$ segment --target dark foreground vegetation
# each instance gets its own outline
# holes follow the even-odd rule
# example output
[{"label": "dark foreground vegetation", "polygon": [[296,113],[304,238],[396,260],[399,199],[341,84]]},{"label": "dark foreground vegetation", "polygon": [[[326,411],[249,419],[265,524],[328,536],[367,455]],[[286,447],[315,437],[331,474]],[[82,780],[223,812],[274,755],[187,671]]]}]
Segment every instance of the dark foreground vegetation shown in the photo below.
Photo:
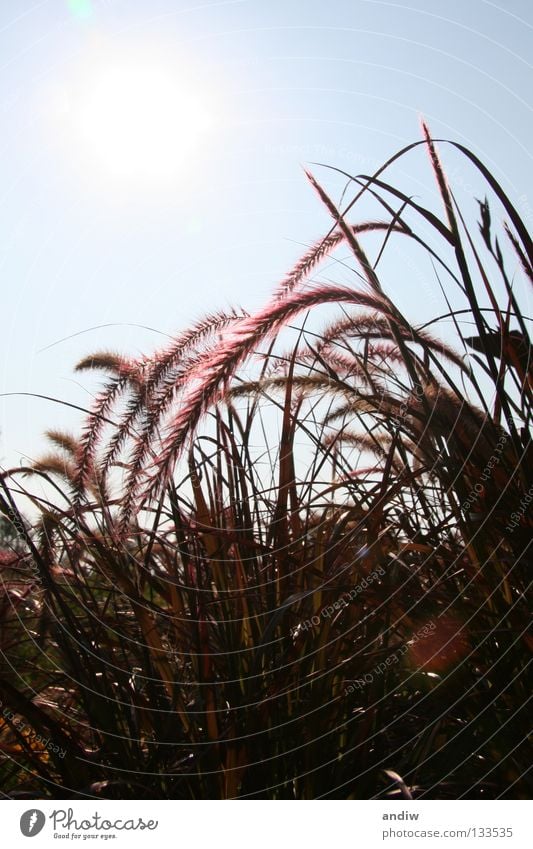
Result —
[{"label": "dark foreground vegetation", "polygon": [[[372,176],[348,177],[340,206],[310,174],[309,179],[331,218],[331,229],[304,256],[258,313],[215,313],[179,335],[166,349],[136,361],[107,351],[87,358],[77,368],[104,370],[105,382],[79,436],[50,431],[51,453],[30,468],[4,471],[0,480],[4,543],[0,556],[0,775],[4,794],[11,797],[350,799],[389,798],[525,798],[531,796],[528,699],[531,691],[529,622],[532,380],[526,304],[532,281],[533,248],[525,224],[499,184],[469,150],[448,141],[439,145],[485,183],[488,200],[458,199],[447,181],[433,142],[424,127],[424,139],[399,152]],[[407,195],[388,179],[404,158],[426,154],[439,192],[427,202]],[[443,304],[429,323],[412,325],[399,306],[418,288],[422,300]]]}]

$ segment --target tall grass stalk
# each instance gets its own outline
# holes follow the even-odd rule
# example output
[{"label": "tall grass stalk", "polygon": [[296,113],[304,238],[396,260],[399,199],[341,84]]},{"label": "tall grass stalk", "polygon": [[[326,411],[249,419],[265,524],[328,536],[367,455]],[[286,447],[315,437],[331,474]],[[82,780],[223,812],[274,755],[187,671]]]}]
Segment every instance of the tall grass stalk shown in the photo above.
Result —
[{"label": "tall grass stalk", "polygon": [[[104,351],[80,362],[78,371],[102,370],[107,376],[81,434],[49,433],[54,449],[29,469],[5,471],[0,482],[0,511],[18,536],[1,554],[0,774],[10,797],[217,798],[509,798],[530,796],[528,726],[530,541],[532,376],[529,322],[523,306],[532,277],[532,243],[517,209],[485,166],[461,144],[439,142],[466,159],[486,185],[477,227],[448,182],[435,141],[425,126],[423,139],[396,153],[373,175],[349,175],[341,203],[309,172],[308,179],[332,219],[330,231],[310,248],[259,311],[215,313],[180,334],[168,348],[137,360]],[[411,323],[397,293],[410,267],[380,273],[396,243],[417,260],[445,308],[425,325]],[[415,201],[388,178],[397,162],[425,151],[436,180],[440,212]],[[324,263],[341,255],[354,264],[350,283],[316,279]],[[31,527],[20,511],[23,496],[40,514]],[[377,214],[353,223],[359,205],[372,203]]]}]

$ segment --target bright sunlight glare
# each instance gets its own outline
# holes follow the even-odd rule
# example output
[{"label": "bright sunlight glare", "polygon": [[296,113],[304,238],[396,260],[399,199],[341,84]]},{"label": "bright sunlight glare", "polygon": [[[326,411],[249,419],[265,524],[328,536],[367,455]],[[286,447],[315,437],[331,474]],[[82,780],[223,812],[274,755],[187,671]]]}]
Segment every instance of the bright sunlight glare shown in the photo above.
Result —
[{"label": "bright sunlight glare", "polygon": [[77,128],[83,142],[110,175],[131,179],[169,179],[182,173],[198,144],[204,139],[213,121],[205,107],[176,75],[164,68],[132,66],[111,66],[97,72],[87,85],[74,109]]}]

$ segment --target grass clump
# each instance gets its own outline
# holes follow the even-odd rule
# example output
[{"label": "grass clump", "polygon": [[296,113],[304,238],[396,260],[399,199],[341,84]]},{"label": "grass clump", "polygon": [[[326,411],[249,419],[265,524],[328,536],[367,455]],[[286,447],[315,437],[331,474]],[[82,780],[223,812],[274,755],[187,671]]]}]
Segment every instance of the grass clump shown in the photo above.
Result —
[{"label": "grass clump", "polygon": [[[477,170],[491,200],[480,200],[476,227],[449,187],[434,141],[424,126],[424,139],[398,152],[373,175],[347,176],[342,209],[311,173],[308,178],[331,218],[331,230],[307,251],[262,309],[251,315],[238,310],[208,316],[150,357],[135,360],[105,351],[86,358],[77,369],[100,369],[108,376],[78,438],[52,431],[53,452],[31,468],[2,475],[0,509],[19,539],[3,552],[1,698],[7,709],[0,730],[1,771],[6,792],[12,797],[221,798],[521,798],[530,795],[528,737],[530,536],[532,375],[528,326],[521,304],[532,277],[532,243],[518,212],[486,167],[463,146],[447,142]],[[402,275],[385,263],[395,243],[407,244],[445,308],[424,326],[410,323],[396,295]],[[395,163],[425,147],[436,181],[441,211],[423,206],[388,180]],[[320,280],[320,268],[342,254],[345,283]],[[20,512],[20,497],[29,494],[40,516],[31,528]],[[46,497],[29,487],[25,476],[45,482]],[[375,210],[359,224],[351,221],[360,206]],[[493,224],[493,208],[504,215],[503,230]]]}]

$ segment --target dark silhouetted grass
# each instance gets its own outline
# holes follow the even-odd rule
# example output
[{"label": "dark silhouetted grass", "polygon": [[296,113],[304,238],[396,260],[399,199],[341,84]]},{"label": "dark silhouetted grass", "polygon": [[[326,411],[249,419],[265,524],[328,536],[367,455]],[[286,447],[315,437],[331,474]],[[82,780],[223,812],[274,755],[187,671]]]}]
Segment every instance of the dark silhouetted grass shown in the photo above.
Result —
[{"label": "dark silhouetted grass", "polygon": [[[527,317],[523,312],[533,253],[526,226],[496,180],[468,149],[449,143],[484,179],[489,198],[479,202],[479,225],[462,209],[446,179],[434,142],[424,127],[424,140],[400,151],[372,176],[348,176],[343,210],[312,174],[307,176],[332,219],[331,230],[308,251],[260,311],[215,313],[179,335],[167,349],[136,361],[107,351],[86,358],[77,369],[101,369],[108,376],[79,437],[51,432],[54,450],[31,468],[2,475],[0,510],[19,540],[2,552],[1,673],[0,769],[4,792],[12,797],[221,798],[511,798],[531,795],[528,709],[530,544],[532,373]],[[446,309],[423,327],[412,323],[400,308],[402,287],[410,285],[410,265],[380,273],[389,252],[396,243],[414,257]],[[395,162],[426,149],[436,180],[442,213],[416,202],[388,179]],[[353,264],[351,283],[317,279],[322,263],[341,255]],[[21,497],[30,494],[40,515],[31,528],[20,512]],[[360,203],[374,203],[377,213],[358,224],[351,221]]]}]

